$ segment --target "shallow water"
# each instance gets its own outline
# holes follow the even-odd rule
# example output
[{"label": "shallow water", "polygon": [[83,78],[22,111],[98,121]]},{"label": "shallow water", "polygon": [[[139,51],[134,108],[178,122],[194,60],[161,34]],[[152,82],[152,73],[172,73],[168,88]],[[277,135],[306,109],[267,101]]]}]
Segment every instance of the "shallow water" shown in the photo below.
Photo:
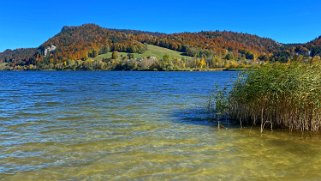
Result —
[{"label": "shallow water", "polygon": [[310,137],[290,134],[286,132],[267,132],[261,136],[257,130],[232,128],[217,130],[214,122],[210,122],[204,109],[210,92],[214,89],[214,85],[232,84],[238,72],[0,72],[0,180],[7,180],[124,180],[164,179],[177,180],[313,180],[319,180],[321,176],[321,155],[320,138],[316,136]]}]

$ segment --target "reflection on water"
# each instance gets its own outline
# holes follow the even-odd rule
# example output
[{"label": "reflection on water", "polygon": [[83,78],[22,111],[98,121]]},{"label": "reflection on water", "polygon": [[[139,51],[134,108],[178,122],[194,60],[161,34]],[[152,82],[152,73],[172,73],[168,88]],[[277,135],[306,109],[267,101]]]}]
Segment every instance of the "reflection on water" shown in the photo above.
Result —
[{"label": "reflection on water", "polygon": [[236,72],[0,72],[0,179],[9,180],[44,180],[115,179],[141,179],[214,180],[264,180],[268,179],[295,180],[318,180],[321,176],[321,150],[319,137],[304,137],[281,132],[266,132],[262,137],[257,130],[243,129],[216,129],[215,123],[209,121],[209,115],[203,109],[215,82],[219,85],[231,82],[237,74]]}]

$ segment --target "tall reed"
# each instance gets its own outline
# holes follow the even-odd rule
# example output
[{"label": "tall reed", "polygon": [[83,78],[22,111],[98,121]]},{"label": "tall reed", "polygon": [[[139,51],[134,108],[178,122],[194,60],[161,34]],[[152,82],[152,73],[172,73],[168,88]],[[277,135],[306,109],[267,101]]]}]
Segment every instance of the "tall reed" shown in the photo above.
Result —
[{"label": "tall reed", "polygon": [[[220,113],[224,112],[229,118],[236,121],[242,126],[260,126],[261,132],[268,127],[271,129],[276,128],[304,131],[321,131],[321,63],[315,63],[311,64],[294,62],[286,64],[276,63],[264,65],[253,71],[249,71],[241,74],[231,89],[227,92],[218,91],[214,104],[215,111]],[[226,94],[223,98],[222,94]],[[223,102],[225,105],[221,106]]]}]

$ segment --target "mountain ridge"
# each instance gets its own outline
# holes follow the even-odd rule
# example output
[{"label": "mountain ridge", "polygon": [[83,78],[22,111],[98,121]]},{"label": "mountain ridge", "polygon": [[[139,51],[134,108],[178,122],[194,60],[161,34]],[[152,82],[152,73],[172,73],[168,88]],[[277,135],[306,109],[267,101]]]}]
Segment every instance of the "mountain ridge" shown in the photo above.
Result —
[{"label": "mountain ridge", "polygon": [[310,56],[312,57],[321,54],[321,36],[307,43],[299,44],[282,44],[270,38],[260,36],[247,33],[234,32],[230,31],[211,31],[191,32],[175,33],[169,34],[136,30],[122,29],[113,29],[105,28],[95,24],[84,24],[79,26],[66,26],[62,27],[61,31],[40,45],[36,48],[21,48],[13,50],[6,50],[0,53],[0,62],[9,62],[13,64],[36,64],[40,62],[58,62],[70,60],[85,60],[110,51],[115,51],[131,53],[143,53],[146,49],[146,44],[154,45],[180,52],[187,56],[196,57],[216,57],[239,60],[245,59],[250,60],[263,60],[282,61],[290,59],[297,55]]}]

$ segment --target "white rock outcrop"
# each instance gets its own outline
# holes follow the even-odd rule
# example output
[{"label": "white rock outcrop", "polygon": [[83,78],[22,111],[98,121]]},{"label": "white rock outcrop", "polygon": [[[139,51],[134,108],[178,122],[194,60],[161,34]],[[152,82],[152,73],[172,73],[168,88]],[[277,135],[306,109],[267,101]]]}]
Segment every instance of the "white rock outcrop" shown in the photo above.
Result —
[{"label": "white rock outcrop", "polygon": [[44,50],[44,56],[46,56],[51,52],[55,51],[57,47],[54,45],[53,45],[46,47]]}]

